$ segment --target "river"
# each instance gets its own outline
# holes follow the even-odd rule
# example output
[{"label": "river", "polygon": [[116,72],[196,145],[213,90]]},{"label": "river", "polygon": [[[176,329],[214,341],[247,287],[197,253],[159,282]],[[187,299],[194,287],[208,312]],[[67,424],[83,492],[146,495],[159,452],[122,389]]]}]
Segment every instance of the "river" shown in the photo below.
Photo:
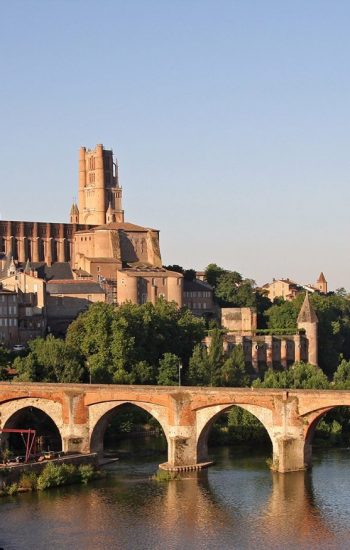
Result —
[{"label": "river", "polygon": [[163,455],[129,456],[126,452],[118,462],[108,466],[110,476],[85,486],[73,486],[36,493],[8,497],[0,499],[0,545],[4,550],[103,549],[201,550],[246,549],[320,550],[350,548],[350,451],[333,449],[315,452],[312,471],[286,474],[272,474],[266,466],[266,453],[239,450],[225,447],[217,449],[211,454],[216,464],[204,472],[187,474],[180,480],[168,482],[157,482],[150,479],[160,461],[164,460]]}]

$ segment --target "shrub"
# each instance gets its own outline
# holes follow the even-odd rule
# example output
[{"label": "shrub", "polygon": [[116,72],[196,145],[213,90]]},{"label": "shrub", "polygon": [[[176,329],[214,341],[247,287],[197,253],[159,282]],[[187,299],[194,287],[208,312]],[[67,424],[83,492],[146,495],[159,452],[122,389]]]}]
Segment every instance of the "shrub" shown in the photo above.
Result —
[{"label": "shrub", "polygon": [[7,448],[6,448],[2,450],[1,455],[3,465],[8,463],[11,456],[11,451]]},{"label": "shrub", "polygon": [[85,484],[87,484],[94,476],[94,468],[89,464],[83,464],[79,466],[78,470],[80,478],[80,481]]},{"label": "shrub", "polygon": [[37,482],[38,478],[35,472],[26,472],[22,474],[22,475],[19,482],[19,486],[20,488],[29,490],[34,491],[37,489]]},{"label": "shrub", "polygon": [[74,465],[68,464],[60,464],[48,463],[38,478],[37,487],[40,491],[52,487],[56,487],[70,483],[78,481],[79,477],[77,469]]},{"label": "shrub", "polygon": [[18,487],[17,483],[13,483],[9,486],[8,486],[6,490],[7,494],[11,496],[16,494],[18,491]]}]

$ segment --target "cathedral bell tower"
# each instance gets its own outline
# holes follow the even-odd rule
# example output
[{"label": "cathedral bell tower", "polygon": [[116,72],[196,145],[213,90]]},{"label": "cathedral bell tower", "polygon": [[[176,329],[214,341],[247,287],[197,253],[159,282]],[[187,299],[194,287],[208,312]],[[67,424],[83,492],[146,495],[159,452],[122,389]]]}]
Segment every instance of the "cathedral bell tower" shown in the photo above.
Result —
[{"label": "cathedral bell tower", "polygon": [[124,223],[124,212],[122,208],[122,189],[119,184],[118,167],[117,161],[113,159],[113,151],[105,149],[101,143],[93,149],[80,148],[79,163],[79,194],[78,205],[76,208],[79,224],[102,225],[113,222]]}]

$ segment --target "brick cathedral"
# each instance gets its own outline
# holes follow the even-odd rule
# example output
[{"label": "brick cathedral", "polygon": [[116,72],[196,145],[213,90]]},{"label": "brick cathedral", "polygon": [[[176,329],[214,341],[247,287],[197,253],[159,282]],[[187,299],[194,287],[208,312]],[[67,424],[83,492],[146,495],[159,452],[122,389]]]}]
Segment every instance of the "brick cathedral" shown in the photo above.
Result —
[{"label": "brick cathedral", "polygon": [[17,268],[53,273],[51,279],[89,280],[103,285],[112,302],[121,303],[130,300],[135,303],[153,302],[161,296],[170,301],[175,300],[181,307],[183,294],[182,285],[182,275],[163,269],[159,244],[159,230],[143,227],[125,221],[122,205],[122,188],[119,183],[118,165],[111,151],[98,144],[95,149],[80,148],[79,164],[78,204],[73,204],[70,211],[70,223],[50,223],[35,221],[0,221],[0,251],[3,257],[2,269],[11,257]]}]

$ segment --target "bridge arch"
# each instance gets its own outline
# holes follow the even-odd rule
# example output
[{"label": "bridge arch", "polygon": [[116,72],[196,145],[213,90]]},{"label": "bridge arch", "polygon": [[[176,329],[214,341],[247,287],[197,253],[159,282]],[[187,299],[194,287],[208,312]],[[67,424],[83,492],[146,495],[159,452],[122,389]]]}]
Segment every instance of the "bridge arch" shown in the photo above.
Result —
[{"label": "bridge arch", "polygon": [[275,436],[272,428],[273,424],[271,410],[257,405],[238,403],[227,404],[216,405],[199,409],[196,414],[197,452],[197,462],[206,462],[208,459],[208,440],[211,429],[218,417],[223,413],[231,409],[235,406],[239,407],[249,412],[259,420],[269,436],[272,446],[274,458],[278,456],[278,448]]},{"label": "bridge arch", "polygon": [[163,406],[137,401],[110,401],[89,405],[89,443],[90,451],[98,453],[100,456],[103,454],[104,436],[111,418],[118,412],[118,408],[124,405],[132,405],[141,409],[147,412],[158,421],[163,431],[167,441],[168,451],[169,449],[169,430],[167,420],[167,409]]},{"label": "bridge arch", "polygon": [[313,411],[304,416],[304,450],[305,464],[311,467],[312,461],[312,455],[313,441],[317,427],[320,422],[328,412],[343,408],[350,408],[350,401],[349,404],[339,403],[341,404],[333,404],[330,406],[324,407]]},{"label": "bridge arch", "polygon": [[[0,426],[3,428],[30,428],[37,429],[37,436],[46,435],[54,444],[56,450],[64,450],[63,424],[62,415],[62,408],[61,404],[47,399],[39,398],[21,398],[8,401],[0,405]],[[8,440],[8,434],[3,434],[2,438],[3,442]],[[45,434],[39,432],[44,429]],[[48,433],[51,433],[51,437],[49,437]]]}]

